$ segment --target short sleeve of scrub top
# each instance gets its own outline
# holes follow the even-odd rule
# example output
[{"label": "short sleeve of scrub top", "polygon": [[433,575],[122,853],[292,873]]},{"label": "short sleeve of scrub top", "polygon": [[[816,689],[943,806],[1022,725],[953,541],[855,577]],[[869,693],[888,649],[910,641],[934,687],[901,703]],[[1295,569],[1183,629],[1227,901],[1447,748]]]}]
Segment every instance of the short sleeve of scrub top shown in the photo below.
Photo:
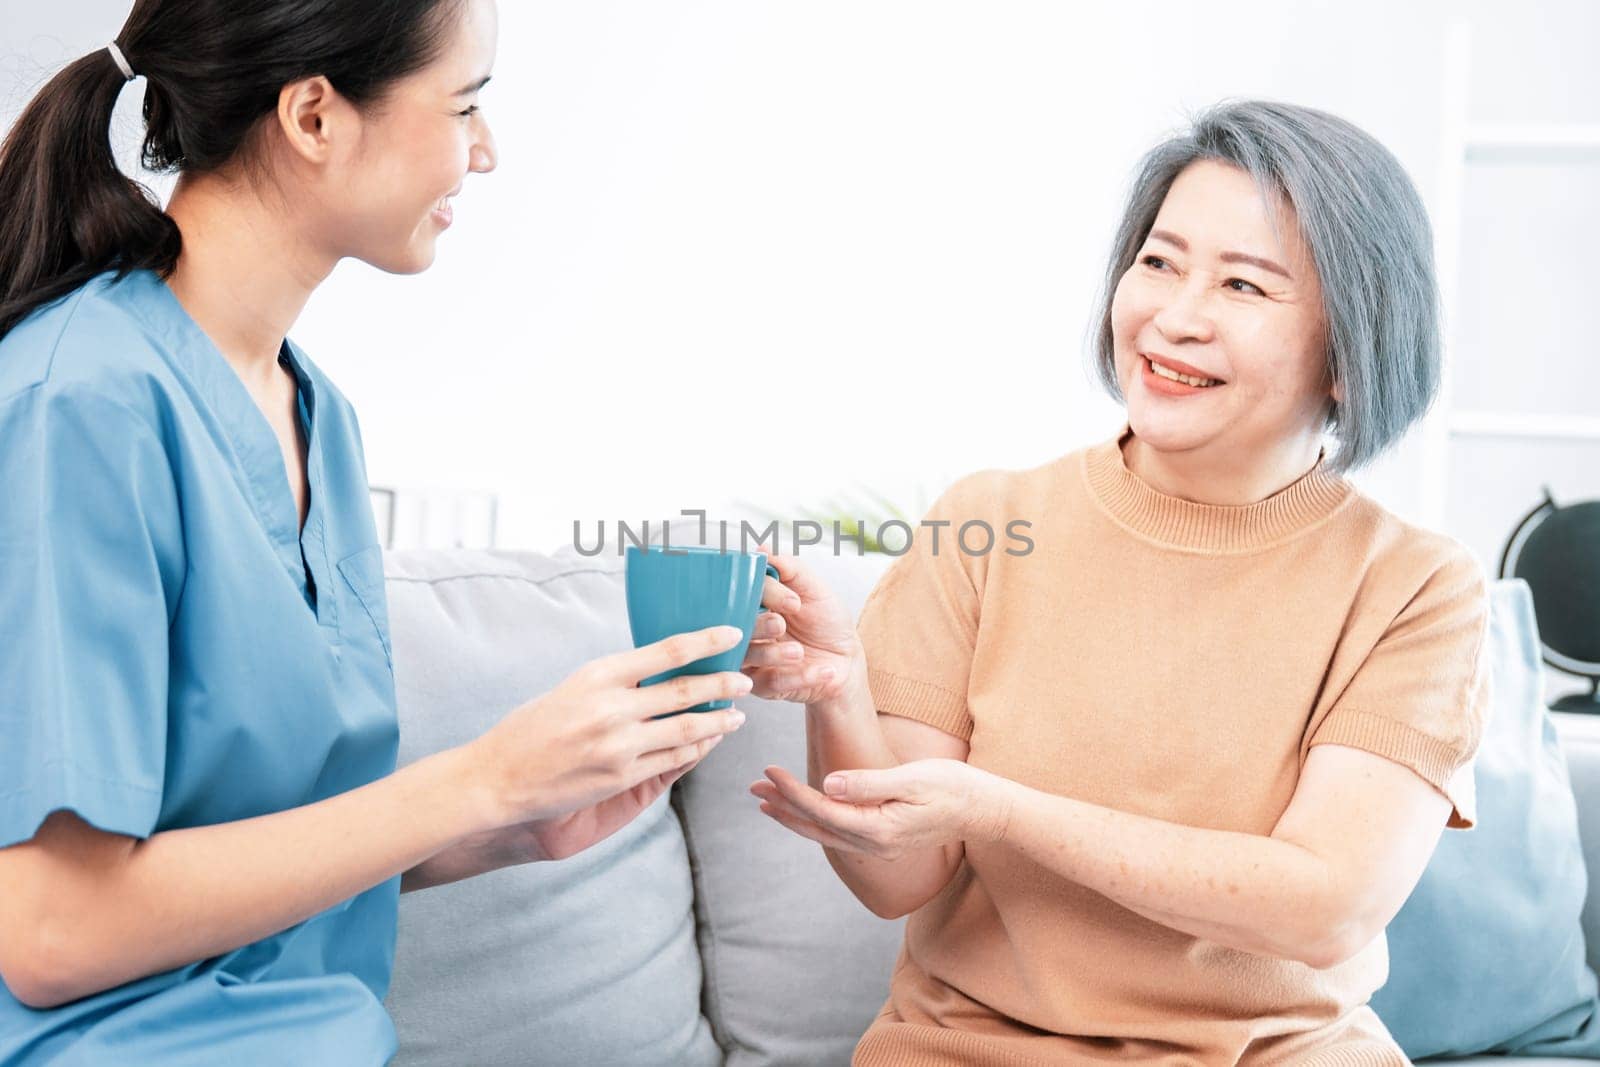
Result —
[{"label": "short sleeve of scrub top", "polygon": [[[52,811],[66,810],[104,831],[140,838],[168,830],[240,820],[310,804],[392,773],[398,734],[382,571],[357,424],[349,405],[298,347],[286,341],[279,362],[294,377],[307,453],[309,512],[302,529],[277,437],[235,372],[155,273],[135,270],[119,280],[109,272],[29,316],[0,341],[0,614],[7,632],[0,648],[0,848],[29,840]],[[399,879],[392,879],[280,933],[229,952],[53,1008],[29,1009],[0,985],[0,1064],[379,1064],[395,1053],[395,1032],[382,1006],[392,964]]]}]

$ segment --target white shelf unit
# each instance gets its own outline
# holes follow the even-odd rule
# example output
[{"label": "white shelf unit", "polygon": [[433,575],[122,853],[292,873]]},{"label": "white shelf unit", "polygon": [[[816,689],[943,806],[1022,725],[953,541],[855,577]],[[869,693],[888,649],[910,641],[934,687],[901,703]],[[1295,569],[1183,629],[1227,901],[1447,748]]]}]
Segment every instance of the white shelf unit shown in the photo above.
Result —
[{"label": "white shelf unit", "polygon": [[1468,162],[1484,160],[1502,161],[1520,158],[1555,159],[1572,156],[1585,157],[1600,157],[1600,124],[1555,124],[1543,123],[1513,124],[1489,123],[1468,125],[1465,140],[1465,154]]},{"label": "white shelf unit", "polygon": [[1467,436],[1557,440],[1600,441],[1600,417],[1573,415],[1539,414],[1535,415],[1490,411],[1455,411],[1450,416],[1449,429],[1452,436]]},{"label": "white shelf unit", "polygon": [[1517,164],[1584,163],[1600,161],[1600,124],[1570,123],[1471,123],[1468,118],[1472,43],[1472,23],[1463,18],[1453,20],[1446,29],[1439,180],[1435,222],[1435,253],[1443,310],[1444,349],[1439,398],[1421,425],[1423,478],[1421,498],[1425,521],[1441,530],[1447,524],[1451,447],[1455,439],[1488,437],[1600,442],[1600,416],[1543,414],[1518,411],[1457,410],[1454,405],[1454,363],[1459,340],[1458,325],[1462,226],[1467,169],[1473,163]]}]

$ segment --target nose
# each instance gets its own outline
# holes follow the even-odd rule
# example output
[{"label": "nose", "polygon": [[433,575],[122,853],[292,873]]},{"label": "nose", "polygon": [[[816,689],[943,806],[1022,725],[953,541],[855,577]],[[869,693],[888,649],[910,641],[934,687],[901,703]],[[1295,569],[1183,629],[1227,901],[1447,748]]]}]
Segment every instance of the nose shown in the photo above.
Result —
[{"label": "nose", "polygon": [[1205,343],[1212,339],[1214,328],[1205,303],[1209,293],[1204,280],[1192,279],[1166,293],[1166,301],[1151,320],[1166,341],[1176,344],[1186,341]]},{"label": "nose", "polygon": [[489,173],[495,169],[498,161],[494,137],[486,123],[481,125],[481,134],[471,149],[469,156],[469,170],[475,173]]}]

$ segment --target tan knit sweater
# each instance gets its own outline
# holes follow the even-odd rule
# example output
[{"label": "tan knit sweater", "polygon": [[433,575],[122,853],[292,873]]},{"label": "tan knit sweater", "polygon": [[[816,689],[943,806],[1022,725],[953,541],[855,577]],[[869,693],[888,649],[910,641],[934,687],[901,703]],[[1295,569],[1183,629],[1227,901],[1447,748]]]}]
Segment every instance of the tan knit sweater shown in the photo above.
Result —
[{"label": "tan knit sweater", "polygon": [[[1311,745],[1332,742],[1365,749],[1411,768],[1453,802],[1449,826],[1468,828],[1476,818],[1470,762],[1482,734],[1489,693],[1483,657],[1488,607],[1485,573],[1473,557],[1452,539],[1404,523],[1320,464],[1269,499],[1241,507],[1202,505],[1161,494],[1130,473],[1124,461],[1119,437],[1028,471],[984,471],[957,482],[929,515],[949,520],[935,553],[922,533],[876,586],[859,619],[876,707],[971,740],[969,763],[1036,789],[1190,826],[1269,835],[1290,799]],[[995,845],[971,844],[950,885],[911,917],[884,1009],[855,1050],[858,1066],[1094,1063],[1388,1065],[1408,1062],[1366,1002],[1388,975],[1384,937],[1329,970],[1239,951],[1165,927]],[[998,534],[995,551],[969,556],[952,535],[978,517]],[[1032,552],[1008,556],[1007,522],[1029,520]],[[976,551],[985,539],[975,527],[967,542]]]}]

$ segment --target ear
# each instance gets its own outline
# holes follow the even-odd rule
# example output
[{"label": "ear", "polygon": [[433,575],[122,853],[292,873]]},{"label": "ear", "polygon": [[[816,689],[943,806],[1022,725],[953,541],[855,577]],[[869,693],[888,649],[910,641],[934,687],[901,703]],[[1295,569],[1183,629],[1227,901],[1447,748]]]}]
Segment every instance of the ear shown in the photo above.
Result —
[{"label": "ear", "polygon": [[1332,384],[1330,390],[1330,395],[1336,404],[1344,404],[1345,397],[1342,380],[1335,379]]},{"label": "ear", "polygon": [[280,92],[276,114],[280,128],[290,149],[309,162],[323,163],[331,155],[334,135],[347,120],[347,105],[324,75],[318,75],[287,83]]}]

